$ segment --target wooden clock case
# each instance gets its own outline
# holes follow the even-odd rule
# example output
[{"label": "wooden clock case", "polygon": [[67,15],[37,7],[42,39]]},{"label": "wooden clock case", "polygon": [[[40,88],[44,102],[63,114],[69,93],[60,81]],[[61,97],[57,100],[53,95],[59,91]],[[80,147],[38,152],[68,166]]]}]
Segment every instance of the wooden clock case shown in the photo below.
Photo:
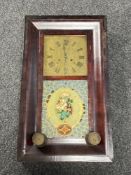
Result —
[{"label": "wooden clock case", "polygon": [[[106,20],[104,16],[25,16],[25,30],[24,51],[23,68],[21,86],[20,116],[19,123],[18,146],[18,160],[29,161],[76,161],[99,162],[111,162],[113,157],[113,152],[112,137],[110,123],[106,108],[106,86],[105,73],[106,69],[105,65],[106,61]],[[101,137],[101,141],[99,145],[95,146],[90,145],[86,143],[85,139],[67,139],[66,142],[64,140],[55,138],[48,141],[46,145],[42,148],[37,148],[32,142],[32,135],[36,132],[41,132],[41,116],[42,106],[43,80],[51,80],[60,79],[64,80],[79,79],[88,80],[89,86],[88,85],[89,94],[89,128],[90,132],[94,131],[99,133]],[[83,34],[88,36],[89,43],[88,46],[88,76],[80,76],[82,77],[73,76],[57,77],[53,76],[49,77],[47,76],[43,76],[43,35],[46,34]]]}]

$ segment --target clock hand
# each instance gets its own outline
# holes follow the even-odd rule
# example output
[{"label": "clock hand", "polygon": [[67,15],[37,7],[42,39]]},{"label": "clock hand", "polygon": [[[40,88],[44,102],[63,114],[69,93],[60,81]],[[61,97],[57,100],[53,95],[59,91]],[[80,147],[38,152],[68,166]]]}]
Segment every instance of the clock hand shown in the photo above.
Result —
[{"label": "clock hand", "polygon": [[65,46],[63,46],[64,54],[65,61],[67,58],[67,54],[66,53]]},{"label": "clock hand", "polygon": [[66,50],[65,43],[63,45],[64,57],[64,74],[67,74],[67,70],[66,66],[67,56]]}]

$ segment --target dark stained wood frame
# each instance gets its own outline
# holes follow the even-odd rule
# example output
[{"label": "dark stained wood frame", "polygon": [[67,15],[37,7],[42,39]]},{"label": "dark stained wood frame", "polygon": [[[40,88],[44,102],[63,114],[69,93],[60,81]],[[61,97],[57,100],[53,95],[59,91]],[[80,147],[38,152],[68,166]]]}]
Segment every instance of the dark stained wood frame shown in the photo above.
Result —
[{"label": "dark stained wood frame", "polygon": [[[24,48],[23,71],[21,85],[20,117],[19,123],[18,146],[18,160],[26,160],[33,161],[31,160],[44,161],[97,161],[99,162],[104,161],[111,162],[113,155],[112,141],[110,124],[109,119],[106,114],[106,98],[105,77],[104,70],[105,72],[106,49],[106,25],[104,16],[39,16],[26,16],[25,21],[25,44]],[[53,140],[49,141],[49,143],[43,148],[39,149],[34,146],[31,139],[34,132],[41,132],[41,117],[42,105],[43,79],[43,66],[42,62],[43,56],[43,48],[42,50],[43,43],[42,39],[43,37],[43,33],[50,33],[60,34],[69,33],[66,30],[61,32],[59,30],[55,31],[47,30],[49,31],[41,30],[37,29],[32,22],[37,21],[39,22],[44,21],[54,22],[63,21],[82,21],[86,22],[91,21],[95,21],[100,23],[101,39],[101,60],[100,64],[97,60],[94,60],[93,52],[93,48],[92,31],[87,30],[85,31],[81,30],[77,31],[70,31],[70,34],[81,33],[89,33],[90,39],[89,38],[90,43],[88,47],[89,52],[88,59],[89,57],[88,64],[89,100],[89,123],[90,131],[94,131],[98,132],[101,136],[102,141],[99,145],[95,146],[90,146],[90,145],[81,143],[81,140],[78,140],[76,144],[73,140],[69,142],[61,144],[53,144]],[[67,77],[72,78],[76,79],[80,77]],[[96,61],[96,67],[94,67],[94,61]],[[51,77],[54,79],[59,78],[57,77]],[[94,69],[96,73],[96,78],[94,73]],[[58,77],[61,79],[66,77]],[[81,77],[81,79],[85,79],[85,77]],[[50,77],[45,77],[46,80]]]}]

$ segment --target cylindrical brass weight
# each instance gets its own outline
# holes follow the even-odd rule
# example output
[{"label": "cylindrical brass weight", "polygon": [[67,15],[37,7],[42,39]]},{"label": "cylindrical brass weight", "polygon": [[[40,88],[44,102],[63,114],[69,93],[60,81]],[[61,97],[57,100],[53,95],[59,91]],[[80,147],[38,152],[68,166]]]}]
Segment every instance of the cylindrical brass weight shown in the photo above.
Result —
[{"label": "cylindrical brass weight", "polygon": [[38,147],[44,147],[46,142],[46,138],[47,139],[45,135],[42,133],[37,132],[33,134],[32,139],[33,144],[37,146]]},{"label": "cylindrical brass weight", "polygon": [[99,144],[100,144],[101,140],[101,137],[99,133],[97,132],[89,132],[86,137],[86,139],[87,143],[88,143],[93,146],[95,146]]}]

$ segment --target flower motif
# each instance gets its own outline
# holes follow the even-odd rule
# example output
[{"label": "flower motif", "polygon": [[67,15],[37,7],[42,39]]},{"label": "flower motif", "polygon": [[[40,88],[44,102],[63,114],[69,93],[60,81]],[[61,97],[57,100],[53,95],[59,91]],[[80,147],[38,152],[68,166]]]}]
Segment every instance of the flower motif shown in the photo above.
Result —
[{"label": "flower motif", "polygon": [[72,106],[73,100],[70,98],[68,93],[63,93],[60,97],[56,105],[56,109],[58,114],[59,114],[60,119],[63,120],[69,117],[72,113]]}]

